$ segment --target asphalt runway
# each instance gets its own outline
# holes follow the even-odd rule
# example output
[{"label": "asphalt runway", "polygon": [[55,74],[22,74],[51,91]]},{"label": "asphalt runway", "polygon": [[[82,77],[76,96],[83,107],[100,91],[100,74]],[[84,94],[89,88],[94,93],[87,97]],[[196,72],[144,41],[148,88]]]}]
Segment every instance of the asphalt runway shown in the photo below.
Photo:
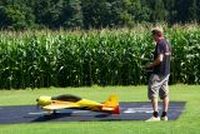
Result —
[{"label": "asphalt runway", "polygon": [[[0,124],[7,124],[24,123],[45,122],[64,121],[66,122],[71,121],[108,121],[139,120],[145,120],[151,117],[153,110],[152,112],[151,104],[146,102],[123,102],[121,103],[120,104],[120,112],[122,112],[118,115],[114,115],[106,113],[96,112],[86,110],[68,109],[60,110],[56,112],[58,113],[51,115],[46,115],[47,113],[45,112],[33,105],[17,106],[0,106]],[[184,110],[185,104],[185,102],[171,102],[170,104],[168,116],[170,121],[171,120],[176,120],[181,114]],[[161,110],[162,106],[163,105],[159,104],[159,110]]]}]

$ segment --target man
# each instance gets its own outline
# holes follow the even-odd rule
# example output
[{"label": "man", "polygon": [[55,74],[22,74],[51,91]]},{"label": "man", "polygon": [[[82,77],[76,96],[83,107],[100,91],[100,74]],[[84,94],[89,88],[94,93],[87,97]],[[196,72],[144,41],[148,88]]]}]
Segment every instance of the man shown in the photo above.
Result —
[{"label": "man", "polygon": [[[154,40],[156,43],[156,45],[154,55],[154,59],[153,63],[149,64],[146,68],[148,69],[152,69],[153,71],[149,79],[148,88],[148,97],[151,101],[153,110],[153,116],[149,119],[146,121],[158,121],[162,120],[167,121],[168,119],[167,115],[169,103],[169,94],[168,83],[170,72],[170,61],[171,51],[171,47],[167,40],[164,37],[162,29],[158,28],[154,28],[151,32]],[[158,95],[163,101],[163,111],[161,115],[161,119],[159,116],[158,105]]]}]

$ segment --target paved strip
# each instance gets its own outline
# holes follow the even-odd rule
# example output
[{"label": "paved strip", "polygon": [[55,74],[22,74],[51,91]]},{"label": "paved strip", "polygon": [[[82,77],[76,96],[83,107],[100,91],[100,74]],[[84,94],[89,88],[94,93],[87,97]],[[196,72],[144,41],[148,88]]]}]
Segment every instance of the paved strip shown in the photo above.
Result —
[{"label": "paved strip", "polygon": [[[121,114],[119,115],[114,115],[105,113],[89,111],[88,110],[84,110],[66,109],[57,111],[57,114],[53,115],[46,115],[47,113],[45,112],[33,105],[19,106],[1,106],[0,109],[0,124],[4,124],[23,123],[39,122],[56,121],[108,121],[113,121],[134,120],[145,120],[151,117],[153,110],[152,112],[151,104],[146,102],[121,102],[120,105],[120,110]],[[170,120],[175,120],[180,116],[183,111],[185,106],[185,102],[171,102],[170,104],[168,116]],[[162,106],[162,104],[159,104],[159,109],[161,112]]]}]

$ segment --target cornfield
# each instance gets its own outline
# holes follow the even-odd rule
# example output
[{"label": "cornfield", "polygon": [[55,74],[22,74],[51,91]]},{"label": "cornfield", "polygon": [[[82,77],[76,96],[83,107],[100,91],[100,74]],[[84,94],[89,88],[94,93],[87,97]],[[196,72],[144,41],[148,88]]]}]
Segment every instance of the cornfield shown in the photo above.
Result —
[{"label": "cornfield", "polygon": [[[154,50],[153,40],[148,29],[139,30],[135,29],[120,29],[122,30],[80,31],[73,32],[63,31],[48,31],[24,32],[20,33],[12,32],[0,32],[0,89],[21,88],[28,88],[26,87],[36,88],[53,86],[57,87],[78,86],[90,86],[94,84],[105,86],[106,85],[134,85],[145,84],[147,81],[147,75],[143,68],[148,62],[152,60],[152,53]],[[166,28],[166,36],[171,42],[173,50],[173,54],[171,68],[171,75],[170,82],[175,83],[200,84],[200,28],[185,28],[177,27],[175,28]]]}]

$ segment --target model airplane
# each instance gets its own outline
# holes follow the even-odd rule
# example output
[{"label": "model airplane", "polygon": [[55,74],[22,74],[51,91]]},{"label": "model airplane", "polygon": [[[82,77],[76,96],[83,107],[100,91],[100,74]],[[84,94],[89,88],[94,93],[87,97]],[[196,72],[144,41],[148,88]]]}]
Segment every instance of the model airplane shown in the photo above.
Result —
[{"label": "model airplane", "polygon": [[64,109],[74,109],[89,110],[101,112],[105,112],[113,114],[120,114],[120,112],[118,98],[116,95],[112,95],[103,103],[101,103],[94,101],[82,98],[81,98],[77,96],[67,94],[65,95],[61,95],[52,97],[48,96],[40,96],[37,100],[36,98],[37,104],[37,105],[41,107],[43,110],[55,113],[57,111],[55,110]]}]

